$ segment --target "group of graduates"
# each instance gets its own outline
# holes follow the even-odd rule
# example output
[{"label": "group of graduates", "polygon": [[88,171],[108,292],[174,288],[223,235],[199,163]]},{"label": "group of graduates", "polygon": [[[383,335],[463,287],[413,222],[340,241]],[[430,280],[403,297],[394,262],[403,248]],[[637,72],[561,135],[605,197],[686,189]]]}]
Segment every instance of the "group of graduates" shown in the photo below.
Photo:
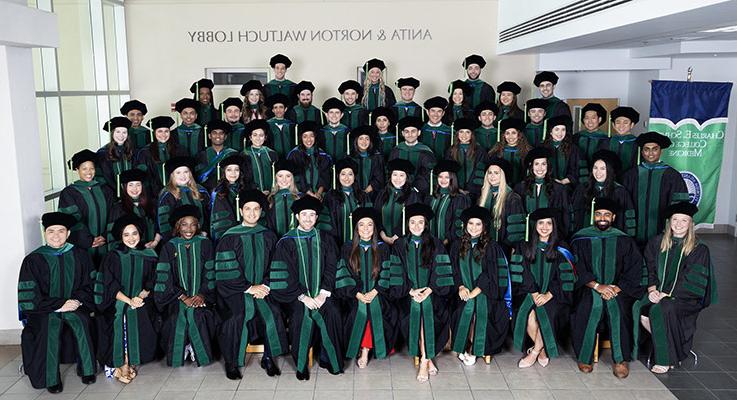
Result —
[{"label": "group of graduates", "polygon": [[84,384],[94,383],[98,364],[122,383],[131,382],[141,364],[165,357],[168,366],[181,367],[188,358],[200,367],[223,357],[227,378],[241,380],[249,344],[264,344],[260,365],[270,377],[281,374],[276,357],[290,352],[300,380],[309,379],[311,353],[330,374],[342,374],[345,359],[355,359],[358,368],[366,368],[371,358],[384,359],[405,346],[419,361],[417,379],[424,382],[439,372],[432,359],[449,347],[465,365],[503,350],[508,337],[522,356],[518,367],[546,366],[570,337],[580,370],[591,373],[598,334],[611,339],[614,375],[624,379],[641,343],[651,343],[652,372],[664,373],[684,359],[691,349],[698,313],[716,300],[715,278],[708,248],[695,237],[692,205],[680,174],[659,159],[671,141],[656,132],[630,133],[640,116],[629,106],[608,112],[599,104],[586,104],[581,113],[582,130],[574,134],[569,107],[553,95],[558,78],[553,72],[538,72],[533,81],[543,96],[517,106],[520,85],[506,81],[494,88],[479,78],[486,60],[475,54],[462,61],[469,79],[451,82],[448,99],[434,96],[420,105],[413,98],[420,81],[411,77],[398,79],[399,101],[384,80],[385,63],[374,58],[365,64],[366,81],[345,81],[337,88],[343,99],[329,98],[320,109],[312,105],[313,84],[305,81],[295,84],[284,77],[292,61],[278,54],[269,61],[276,77],[265,85],[253,80],[243,85],[241,96],[213,105],[213,82],[202,78],[189,89],[195,96],[175,102],[181,124],[168,116],[156,116],[143,123],[147,105],[132,99],[104,127],[111,141],[98,151],[81,150],[69,162],[80,178],[61,192],[58,211],[42,215],[46,244],[23,259],[18,286],[18,303],[24,326],[22,341],[23,364],[33,387],[62,392],[58,363],[74,361]]}]

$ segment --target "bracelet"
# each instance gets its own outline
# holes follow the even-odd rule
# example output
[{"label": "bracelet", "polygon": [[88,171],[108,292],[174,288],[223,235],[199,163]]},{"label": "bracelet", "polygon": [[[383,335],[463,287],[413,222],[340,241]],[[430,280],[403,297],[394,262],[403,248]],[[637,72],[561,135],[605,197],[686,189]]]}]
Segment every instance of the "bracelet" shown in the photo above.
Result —
[{"label": "bracelet", "polygon": [[599,283],[595,283],[594,287],[592,288],[595,290],[599,287]]}]

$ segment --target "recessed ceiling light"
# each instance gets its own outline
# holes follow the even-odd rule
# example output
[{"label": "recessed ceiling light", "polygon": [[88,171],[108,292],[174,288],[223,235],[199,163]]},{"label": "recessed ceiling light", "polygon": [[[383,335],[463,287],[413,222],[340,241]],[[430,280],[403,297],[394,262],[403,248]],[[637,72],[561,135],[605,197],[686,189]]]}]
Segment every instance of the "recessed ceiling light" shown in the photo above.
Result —
[{"label": "recessed ceiling light", "polygon": [[701,32],[708,33],[716,33],[733,32],[737,32],[737,24],[733,26],[723,27],[719,28],[701,31]]}]

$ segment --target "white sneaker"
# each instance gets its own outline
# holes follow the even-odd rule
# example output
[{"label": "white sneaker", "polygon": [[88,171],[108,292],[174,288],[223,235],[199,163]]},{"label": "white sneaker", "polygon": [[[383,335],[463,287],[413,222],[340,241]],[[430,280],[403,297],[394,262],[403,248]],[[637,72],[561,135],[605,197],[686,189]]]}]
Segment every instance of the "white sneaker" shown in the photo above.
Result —
[{"label": "white sneaker", "polygon": [[464,365],[468,366],[472,366],[476,363],[477,359],[477,357],[473,355],[466,353],[464,353],[464,357],[463,361]]}]

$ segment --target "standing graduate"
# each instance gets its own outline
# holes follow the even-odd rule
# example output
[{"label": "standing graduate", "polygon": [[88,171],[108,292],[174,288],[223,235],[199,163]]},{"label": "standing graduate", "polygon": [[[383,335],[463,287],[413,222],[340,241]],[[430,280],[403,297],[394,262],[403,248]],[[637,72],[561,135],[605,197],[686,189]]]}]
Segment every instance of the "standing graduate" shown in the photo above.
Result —
[{"label": "standing graduate", "polygon": [[95,271],[88,252],[67,242],[72,228],[77,222],[71,215],[59,212],[43,214],[41,222],[43,226],[46,245],[39,247],[23,259],[18,280],[18,308],[25,323],[21,335],[21,346],[24,372],[29,377],[32,387],[38,389],[45,388],[51,393],[61,393],[63,386],[58,364],[77,362],[76,373],[82,377],[82,383],[88,385],[95,382],[96,362],[91,331],[90,308],[93,304],[92,288]]},{"label": "standing graduate", "polygon": [[337,160],[345,158],[349,152],[349,141],[348,137],[350,129],[345,125],[341,123],[344,113],[346,107],[344,103],[338,99],[333,97],[328,99],[323,103],[322,110],[326,115],[327,123],[323,125],[319,133],[322,137],[322,142],[324,145],[324,149],[330,156],[333,160]]},{"label": "standing graduate", "polygon": [[277,54],[270,58],[269,64],[274,73],[274,78],[264,85],[264,94],[267,98],[276,94],[280,94],[291,99],[294,95],[294,89],[295,83],[285,77],[287,70],[292,66],[292,61],[286,56],[282,54]]},{"label": "standing graduate", "polygon": [[274,185],[269,196],[269,201],[270,205],[266,213],[267,217],[268,227],[280,237],[293,228],[294,219],[291,210],[291,204],[301,196],[297,189],[294,177],[298,168],[292,163],[284,158],[275,163],[274,169],[275,173],[274,181]]},{"label": "standing graduate", "polygon": [[371,125],[376,128],[378,136],[381,142],[380,151],[386,161],[394,147],[399,144],[401,138],[399,136],[396,114],[390,108],[384,107],[378,107],[370,113]]},{"label": "standing graduate", "polygon": [[134,164],[133,160],[134,150],[133,142],[128,134],[132,123],[125,117],[115,117],[103,124],[103,130],[110,132],[110,141],[104,146],[97,151],[98,156],[96,173],[103,183],[110,187],[116,193],[116,197],[121,196],[118,189],[120,174],[124,171],[133,168]]},{"label": "standing graduate", "polygon": [[499,140],[499,135],[496,124],[499,112],[498,106],[492,102],[483,102],[478,104],[474,110],[474,115],[479,122],[478,126],[474,131],[475,142],[484,149],[484,152],[488,152]]},{"label": "standing graduate", "polygon": [[273,146],[280,158],[285,158],[289,151],[296,146],[296,126],[294,122],[285,118],[286,111],[289,105],[289,98],[282,94],[277,94],[267,98],[266,103],[268,109],[272,112],[274,116],[267,120],[271,131],[269,135],[272,141]]},{"label": "standing graduate", "polygon": [[307,121],[310,121],[320,125],[324,124],[324,116],[320,110],[320,109],[313,105],[313,96],[315,88],[311,81],[300,81],[295,87],[293,97],[296,101],[296,104],[287,111],[286,118],[297,124]]},{"label": "standing graduate", "polygon": [[539,146],[544,140],[547,132],[546,131],[544,122],[547,116],[546,115],[547,100],[541,99],[531,99],[526,102],[527,123],[525,127],[525,135],[529,144],[534,147]]},{"label": "standing graduate", "polygon": [[496,95],[492,86],[480,79],[481,70],[486,66],[486,61],[482,56],[474,54],[466,57],[462,65],[466,70],[467,78],[464,82],[470,87],[471,91],[469,98],[469,104],[472,109],[482,102],[487,101],[491,102],[495,100]]},{"label": "standing graduate", "polygon": [[147,176],[147,187],[151,195],[156,198],[167,182],[168,175],[166,173],[165,164],[170,158],[184,155],[185,151],[179,146],[177,141],[171,133],[171,128],[175,122],[171,117],[165,116],[158,116],[149,120],[148,124],[154,135],[154,141],[139,151],[136,156],[135,160],[136,168],[144,171]]},{"label": "standing graduate", "polygon": [[477,144],[474,131],[478,125],[475,120],[468,118],[462,118],[454,121],[455,141],[445,153],[445,158],[452,160],[459,164],[459,169],[457,172],[457,182],[458,186],[462,191],[467,192],[472,184],[477,169],[483,168],[486,164],[486,150]]},{"label": "standing graduate", "polygon": [[144,246],[145,227],[146,221],[136,216],[127,214],[114,221],[112,235],[117,244],[116,248],[110,251],[103,260],[95,287],[95,303],[99,311],[96,317],[101,322],[102,330],[98,332],[98,348],[99,360],[108,368],[114,369],[113,376],[122,383],[130,383],[137,375],[137,367],[154,360],[156,355],[158,334],[155,324],[155,314],[153,297],[149,298],[154,288],[158,258],[154,250]]},{"label": "standing graduate", "polygon": [[577,184],[579,176],[579,149],[574,143],[571,133],[572,121],[566,116],[560,116],[551,118],[546,121],[547,136],[541,145],[551,150],[551,155],[549,159],[549,164],[551,174],[556,182],[565,186],[570,194]]},{"label": "standing graduate", "polygon": [[73,216],[77,222],[72,228],[68,239],[69,243],[88,251],[95,266],[99,264],[102,258],[107,252],[106,240],[109,215],[115,197],[111,188],[98,182],[94,178],[96,169],[97,155],[92,151],[85,149],[75,154],[68,165],[78,173],[79,179],[63,189],[60,194],[58,207],[59,211]]},{"label": "standing graduate", "polygon": [[471,104],[470,99],[473,93],[473,89],[465,82],[460,80],[456,80],[451,83],[449,89],[449,93],[448,104],[445,111],[443,121],[447,124],[453,126],[453,122],[458,119],[470,117],[473,112],[473,108]]},{"label": "standing graduate", "polygon": [[472,206],[463,211],[460,217],[463,225],[463,235],[450,247],[450,258],[453,269],[453,287],[458,289],[456,293],[451,292],[451,296],[457,296],[456,305],[451,316],[452,348],[464,364],[470,366],[475,364],[477,357],[495,354],[502,350],[509,328],[509,312],[505,298],[510,284],[506,256],[501,248],[490,236],[491,221],[489,211],[481,206]]},{"label": "standing graduate", "polygon": [[259,80],[250,80],[241,86],[240,93],[244,97],[242,109],[242,122],[246,124],[254,120],[263,119],[263,120],[267,119],[267,109],[265,102],[264,88],[262,84]]},{"label": "standing graduate", "polygon": [[299,225],[288,232],[277,242],[267,284],[271,289],[270,295],[276,303],[277,308],[285,311],[289,321],[290,343],[291,353],[296,366],[296,375],[298,380],[309,380],[310,372],[307,366],[307,360],[310,347],[314,347],[319,354],[319,365],[334,375],[343,373],[343,353],[344,349],[341,317],[336,300],[332,296],[335,291],[337,252],[334,242],[327,232],[322,231],[314,227],[323,206],[318,200],[310,195],[293,202],[291,208]]},{"label": "standing graduate", "polygon": [[501,158],[507,160],[512,166],[511,174],[507,176],[507,181],[509,185],[513,187],[525,177],[526,169],[523,162],[528,152],[532,149],[523,133],[525,125],[523,120],[514,118],[508,118],[500,122],[500,141],[493,146],[487,155],[490,158]]},{"label": "standing graduate", "polygon": [[607,147],[609,139],[608,133],[600,129],[602,125],[609,122],[606,109],[600,103],[588,103],[581,109],[581,118],[584,128],[575,134],[574,138],[574,142],[578,147],[580,151],[581,164],[579,165],[581,182],[585,182],[584,177],[588,175],[588,171],[593,161],[591,157],[597,150]]},{"label": "standing graduate", "polygon": [[172,227],[169,223],[171,214],[179,205],[192,205],[196,206],[200,214],[199,220],[200,230],[204,232],[209,232],[209,192],[203,187],[196,183],[193,173],[195,160],[190,157],[176,157],[169,160],[165,165],[168,182],[157,198],[157,219],[158,231],[166,241],[172,236]]},{"label": "standing graduate", "polygon": [[269,124],[263,120],[253,120],[247,124],[245,130],[248,141],[248,145],[243,152],[245,159],[244,171],[248,174],[245,181],[252,181],[254,187],[268,195],[273,185],[273,165],[279,158],[277,152],[268,147],[266,143],[270,143],[270,132]]},{"label": "standing graduate", "polygon": [[497,91],[499,94],[497,105],[499,109],[499,116],[497,120],[500,121],[510,118],[524,119],[525,118],[523,110],[519,108],[517,102],[518,96],[521,91],[521,87],[514,82],[506,81],[497,86]]},{"label": "standing graduate", "polygon": [[238,196],[241,191],[247,188],[244,163],[243,157],[237,154],[232,154],[224,159],[220,164],[221,172],[221,178],[215,188],[211,193],[209,200],[210,220],[210,227],[209,236],[213,241],[216,244],[226,231],[232,227],[238,224]]},{"label": "standing graduate", "polygon": [[506,177],[512,175],[512,166],[508,161],[498,158],[492,158],[484,168],[480,177],[476,178],[471,192],[476,204],[488,210],[491,216],[491,222],[488,231],[492,239],[503,247],[508,255],[512,244],[524,240],[526,214],[520,196],[513,190]]},{"label": "standing graduate", "polygon": [[622,173],[636,166],[639,158],[638,153],[638,147],[636,141],[637,137],[632,134],[632,130],[639,121],[639,113],[631,107],[620,106],[611,111],[611,119],[615,134],[609,138],[606,148],[616,153],[619,157],[622,164],[622,169],[618,172],[621,177]]},{"label": "standing graduate", "polygon": [[634,302],[642,296],[643,290],[641,283],[643,260],[635,240],[611,225],[617,216],[617,204],[606,198],[596,198],[594,209],[594,226],[582,229],[574,235],[571,243],[576,262],[576,280],[571,323],[571,331],[573,346],[578,362],[578,369],[586,374],[593,371],[592,361],[597,333],[602,324],[612,343],[613,374],[620,379],[627,377],[633,348],[632,327],[633,320],[632,309]]},{"label": "standing graduate", "polygon": [[382,60],[374,58],[366,62],[363,67],[365,75],[363,86],[363,90],[364,96],[362,100],[362,104],[367,111],[371,112],[378,107],[386,107],[390,108],[396,103],[396,99],[391,88],[386,85],[386,79],[383,74],[386,66]]},{"label": "standing graduate", "polygon": [[195,168],[196,181],[209,191],[211,191],[220,179],[220,162],[225,158],[233,154],[237,154],[236,150],[225,146],[225,142],[230,130],[230,124],[224,121],[216,120],[209,124],[207,128],[208,137],[212,145],[197,154],[197,164]]},{"label": "standing graduate", "polygon": [[227,137],[224,145],[239,152],[244,148],[244,143],[246,139],[244,131],[245,127],[241,120],[242,116],[243,101],[236,97],[229,97],[220,104],[220,109],[223,116],[222,120],[226,122],[230,125],[230,132]]},{"label": "standing graduate", "polygon": [[368,200],[372,200],[377,192],[383,188],[385,184],[384,157],[381,153],[381,142],[374,127],[366,125],[357,127],[351,131],[350,135],[351,151],[350,156],[356,163],[358,168],[356,178],[359,189],[368,195]]},{"label": "standing graduate", "polygon": [[[567,189],[562,185],[554,180],[549,167],[549,158],[553,155],[550,149],[542,147],[536,147],[529,152],[525,158],[525,163],[528,173],[524,180],[515,186],[514,190],[520,195],[525,211],[529,214],[540,208],[556,208],[560,210],[569,210],[569,198]],[[570,221],[569,211],[565,211],[561,217],[558,228],[561,229],[559,233],[564,236],[568,232]]]},{"label": "standing graduate", "polygon": [[[518,362],[518,368],[529,368],[536,363],[545,368],[551,359],[559,355],[558,337],[563,323],[568,320],[575,280],[573,265],[573,256],[563,243],[560,233],[561,209],[553,208],[541,208],[530,214],[530,239],[517,246],[511,258],[511,279],[513,283],[517,308],[514,313],[514,349],[526,353]],[[527,348],[526,344],[531,342],[534,346]]]},{"label": "standing graduate", "polygon": [[352,236],[342,247],[337,269],[335,288],[336,297],[346,303],[348,310],[343,322],[346,345],[346,357],[356,359],[356,364],[359,369],[367,368],[370,354],[377,359],[385,359],[392,352],[397,333],[399,314],[387,295],[391,279],[381,271],[389,272],[389,259],[391,252],[390,247],[379,239],[379,231],[380,217],[373,208],[360,207],[354,210],[352,214],[354,225]]},{"label": "standing graduate", "polygon": [[393,245],[398,238],[407,232],[403,224],[403,217],[406,206],[419,202],[420,198],[418,190],[410,183],[409,179],[414,172],[414,168],[409,161],[402,159],[390,160],[387,165],[388,181],[386,187],[381,189],[378,193],[373,204],[375,209],[380,213],[381,219],[381,223],[380,238],[389,245]]},{"label": "standing graduate", "polygon": [[175,102],[175,109],[180,115],[181,121],[181,125],[177,126],[171,133],[179,146],[183,149],[184,154],[194,157],[207,146],[207,138],[204,131],[203,126],[197,123],[198,113],[197,109],[199,108],[198,103],[194,100],[185,98]]},{"label": "standing graduate", "polygon": [[436,162],[436,156],[430,148],[424,144],[419,142],[420,130],[423,125],[421,119],[414,117],[406,117],[398,122],[398,127],[404,140],[393,148],[389,156],[389,161],[400,159],[408,160],[412,164],[414,171],[410,177],[411,186],[415,187],[420,192],[425,193],[429,190],[430,184],[430,179],[429,175]]},{"label": "standing graduate", "polygon": [[268,207],[268,200],[260,190],[242,190],[238,197],[238,207],[242,219],[241,223],[227,230],[217,245],[215,261],[215,281],[219,303],[223,306],[226,316],[221,325],[219,333],[219,342],[225,362],[226,377],[233,380],[243,379],[238,368],[245,366],[247,356],[246,349],[249,343],[260,342],[264,343],[264,352],[259,363],[269,376],[276,376],[282,374],[275,357],[288,351],[286,333],[281,315],[275,314],[270,306],[270,287],[265,284],[268,279],[273,252],[277,239],[275,234],[259,223],[260,216]]},{"label": "standing graduate", "polygon": [[211,241],[200,233],[200,210],[192,205],[182,205],[173,210],[169,217],[168,224],[172,226],[173,236],[162,248],[157,266],[156,283],[154,287],[154,299],[157,306],[164,315],[164,319],[161,333],[161,344],[166,353],[167,365],[171,367],[181,367],[187,357],[199,366],[207,365],[214,361],[217,354],[216,337],[219,318],[215,310],[216,299],[214,261],[214,250]]},{"label": "standing graduate", "polygon": [[400,78],[395,82],[400,91],[400,99],[393,105],[392,109],[399,120],[407,116],[412,116],[420,118],[424,118],[424,110],[421,105],[420,105],[414,101],[416,90],[420,85],[420,81],[412,77],[405,78]]},{"label": "standing graduate", "polygon": [[428,117],[427,121],[422,127],[420,141],[431,149],[436,157],[441,157],[450,145],[452,131],[451,127],[443,122],[446,108],[448,107],[448,101],[440,96],[435,96],[425,101],[424,106],[427,111]]},{"label": "standing graduate", "polygon": [[369,113],[363,106],[361,102],[363,94],[363,88],[356,80],[348,80],[343,82],[342,82],[338,88],[338,92],[341,94],[343,103],[345,105],[343,117],[341,119],[341,123],[346,126],[351,130],[359,126],[366,125],[369,123]]},{"label": "standing graduate", "polygon": [[[708,247],[696,237],[693,216],[699,209],[689,202],[679,202],[668,207],[665,215],[668,220],[665,232],[654,237],[647,244],[644,255],[648,271],[647,296],[636,303],[634,312],[635,322],[634,333],[636,346],[640,323],[648,332],[653,345],[654,361],[651,371],[659,374],[666,373],[678,363],[687,358],[693,346],[693,337],[696,331],[698,314],[705,308],[717,302],[717,289],[715,273]],[[632,357],[637,358],[637,346]]]},{"label": "standing graduate", "polygon": [[554,95],[554,91],[559,79],[557,75],[553,72],[547,71],[537,73],[533,81],[534,85],[540,90],[541,98],[547,100],[546,114],[548,118],[563,115],[571,116],[570,108],[566,103]]},{"label": "standing graduate", "polygon": [[120,175],[121,187],[121,193],[120,200],[113,205],[109,213],[108,220],[108,247],[113,248],[117,247],[113,235],[112,224],[120,218],[126,215],[136,216],[142,220],[143,228],[139,233],[143,247],[148,248],[155,249],[163,237],[156,230],[156,205],[155,197],[150,196],[147,192],[146,187],[147,176],[143,171],[135,168],[124,172]]},{"label": "standing graduate", "polygon": [[638,135],[636,142],[642,155],[642,161],[637,168],[632,168],[623,176],[622,183],[632,196],[636,207],[637,228],[636,239],[640,246],[644,246],[650,238],[663,231],[665,219],[665,211],[667,206],[672,203],[689,200],[689,194],[684,181],[680,173],[660,160],[662,150],[669,147],[672,143],[668,137],[656,132],[649,132]]},{"label": "standing graduate", "polygon": [[593,206],[595,198],[604,197],[611,199],[616,203],[620,212],[614,223],[614,227],[624,232],[628,235],[634,237],[636,233],[635,207],[630,192],[623,186],[616,182],[616,171],[621,170],[621,162],[616,154],[608,150],[598,150],[591,158],[593,163],[586,183],[579,184],[573,194],[572,199],[573,216],[571,233],[593,225]]},{"label": "standing graduate", "polygon": [[336,187],[327,192],[323,202],[330,219],[329,229],[336,242],[338,249],[347,241],[351,240],[354,222],[350,219],[352,213],[356,208],[366,206],[368,196],[360,190],[357,179],[358,175],[358,165],[353,159],[347,158],[336,161],[334,168]]},{"label": "standing graduate", "polygon": [[324,193],[331,187],[330,176],[331,168],[333,161],[331,157],[323,151],[318,135],[319,127],[316,123],[309,121],[298,124],[299,138],[299,144],[285,157],[297,167],[295,178],[298,189],[303,193],[321,199]]},{"label": "standing graduate", "polygon": [[430,226],[432,235],[443,243],[447,248],[462,235],[462,226],[460,218],[462,212],[471,205],[470,196],[460,191],[458,173],[461,167],[458,163],[452,160],[442,160],[437,163],[432,172],[435,177],[430,195],[425,198],[425,203],[431,207],[435,216],[432,220]]},{"label": "standing graduate", "polygon": [[144,118],[148,111],[146,104],[143,103],[137,100],[131,100],[124,103],[120,110],[121,114],[130,120],[131,126],[129,129],[129,136],[136,151],[142,148],[152,141],[152,136],[151,131],[142,124]]},{"label": "standing graduate", "polygon": [[420,357],[417,381],[427,382],[430,375],[435,375],[439,372],[432,360],[443,349],[449,338],[448,324],[450,315],[447,298],[453,285],[453,277],[450,259],[441,241],[430,234],[430,220],[434,217],[431,207],[418,203],[406,207],[405,218],[407,233],[397,240],[392,247],[390,271],[391,289],[391,297],[398,302],[400,309],[402,333],[408,346],[408,354]]},{"label": "standing graduate", "polygon": [[194,99],[197,103],[196,111],[197,115],[197,124],[201,126],[207,126],[210,122],[220,119],[217,110],[214,106],[214,96],[212,90],[214,86],[214,81],[204,78],[193,83],[190,88],[190,92],[194,94]]}]

